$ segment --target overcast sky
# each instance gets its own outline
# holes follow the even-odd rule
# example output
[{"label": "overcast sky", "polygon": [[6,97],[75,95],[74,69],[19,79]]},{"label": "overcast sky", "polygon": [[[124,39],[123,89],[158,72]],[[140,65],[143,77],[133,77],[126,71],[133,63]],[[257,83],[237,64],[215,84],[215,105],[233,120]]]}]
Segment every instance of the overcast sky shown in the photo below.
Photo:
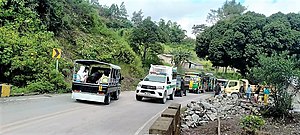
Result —
[{"label": "overcast sky", "polygon": [[[166,20],[170,20],[175,21],[179,23],[183,29],[187,30],[187,35],[191,37],[195,37],[191,33],[192,29],[191,29],[194,24],[201,24],[206,23],[206,17],[210,10],[211,9],[216,9],[222,6],[225,0],[99,0],[99,4],[109,6],[114,3],[119,5],[124,2],[128,13],[131,17],[133,12],[142,9],[145,17],[151,16],[154,21],[159,21],[160,17]],[[288,13],[293,12],[298,13],[300,10],[300,0],[235,0],[242,3],[241,4],[247,7],[248,11],[253,11],[264,14],[267,16],[280,11],[284,13]]]}]

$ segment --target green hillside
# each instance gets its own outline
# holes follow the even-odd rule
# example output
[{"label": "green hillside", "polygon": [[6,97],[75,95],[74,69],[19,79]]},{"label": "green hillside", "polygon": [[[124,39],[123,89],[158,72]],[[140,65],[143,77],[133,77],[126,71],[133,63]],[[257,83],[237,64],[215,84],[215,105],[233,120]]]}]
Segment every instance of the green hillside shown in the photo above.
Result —
[{"label": "green hillside", "polygon": [[[162,53],[162,44],[172,44],[181,43],[185,36],[184,32],[176,22],[170,21],[166,22],[162,19],[158,22],[151,21],[151,17],[144,17],[141,10],[133,13],[133,17],[129,19],[124,3],[120,5],[114,4],[110,6],[102,5],[96,2],[89,3],[87,0],[46,0],[42,1],[38,0],[2,0],[0,4],[0,77],[0,82],[14,85],[13,92],[38,92],[42,93],[55,92],[66,92],[70,87],[70,81],[72,76],[73,60],[78,59],[90,59],[102,61],[119,65],[122,67],[122,73],[125,78],[123,85],[124,90],[132,90],[138,79],[142,77],[150,64],[161,64],[156,54]],[[55,71],[55,59],[51,58],[53,48],[62,48],[62,57],[59,61],[59,70]],[[151,34],[148,29],[151,29]]]}]

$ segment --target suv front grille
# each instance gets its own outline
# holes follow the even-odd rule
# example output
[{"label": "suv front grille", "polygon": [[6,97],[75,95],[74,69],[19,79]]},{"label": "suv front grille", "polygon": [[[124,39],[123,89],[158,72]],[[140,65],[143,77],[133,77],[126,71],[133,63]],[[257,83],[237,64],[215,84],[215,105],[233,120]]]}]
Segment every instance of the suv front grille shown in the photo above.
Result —
[{"label": "suv front grille", "polygon": [[141,88],[146,89],[156,90],[156,86],[144,85],[142,85]]}]

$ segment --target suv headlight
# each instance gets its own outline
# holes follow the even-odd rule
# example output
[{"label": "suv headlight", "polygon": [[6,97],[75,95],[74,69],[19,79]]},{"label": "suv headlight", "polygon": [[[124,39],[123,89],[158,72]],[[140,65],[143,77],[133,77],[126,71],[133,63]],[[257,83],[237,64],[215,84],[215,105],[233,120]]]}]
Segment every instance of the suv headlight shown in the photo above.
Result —
[{"label": "suv headlight", "polygon": [[136,86],[140,88],[142,85],[143,84],[139,84]]},{"label": "suv headlight", "polygon": [[164,89],[164,86],[156,86],[157,89]]}]

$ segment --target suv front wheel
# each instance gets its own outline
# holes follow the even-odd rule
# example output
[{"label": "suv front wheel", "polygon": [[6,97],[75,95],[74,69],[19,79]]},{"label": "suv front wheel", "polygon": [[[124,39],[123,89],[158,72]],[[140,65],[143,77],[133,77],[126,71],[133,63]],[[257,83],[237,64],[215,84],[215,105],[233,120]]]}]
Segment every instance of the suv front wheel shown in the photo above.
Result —
[{"label": "suv front wheel", "polygon": [[167,92],[165,92],[163,98],[160,99],[160,102],[163,104],[165,104],[167,100]]},{"label": "suv front wheel", "polygon": [[141,96],[136,95],[136,100],[141,101],[142,101],[143,97]]},{"label": "suv front wheel", "polygon": [[174,89],[171,95],[168,96],[170,96],[169,99],[172,100],[174,99],[174,95],[175,91]]}]

